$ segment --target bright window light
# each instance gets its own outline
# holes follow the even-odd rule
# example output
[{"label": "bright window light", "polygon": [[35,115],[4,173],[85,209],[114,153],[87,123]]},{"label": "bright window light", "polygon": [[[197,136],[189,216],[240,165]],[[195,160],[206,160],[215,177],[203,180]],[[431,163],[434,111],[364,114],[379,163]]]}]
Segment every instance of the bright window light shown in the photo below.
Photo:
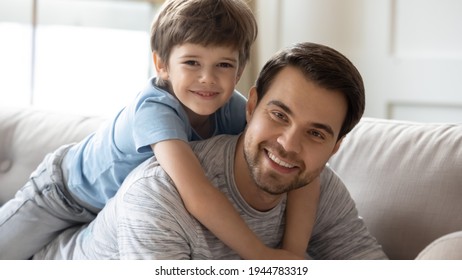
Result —
[{"label": "bright window light", "polygon": [[137,94],[144,87],[149,75],[150,60],[149,51],[149,36],[146,32],[129,30],[117,30],[102,28],[63,26],[44,26],[37,29],[37,49],[35,75],[34,105],[42,108],[69,111],[85,114],[112,114],[123,106]]},{"label": "bright window light", "polygon": [[0,38],[2,38],[0,45],[0,104],[3,106],[13,106],[28,105],[30,96],[31,54],[31,26],[20,23],[4,23],[0,22]]},{"label": "bright window light", "polygon": [[0,47],[0,101],[2,106],[33,106],[43,109],[87,115],[112,115],[128,103],[145,85],[149,77],[153,74],[149,38],[150,24],[155,14],[157,6],[143,1],[120,0],[116,1],[50,0],[1,0],[0,5],[0,36],[2,40]]}]

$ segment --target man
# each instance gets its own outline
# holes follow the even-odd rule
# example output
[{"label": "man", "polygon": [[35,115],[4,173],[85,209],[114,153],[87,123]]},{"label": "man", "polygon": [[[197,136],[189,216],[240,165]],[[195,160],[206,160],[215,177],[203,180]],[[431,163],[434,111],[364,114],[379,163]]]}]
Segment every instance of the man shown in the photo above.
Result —
[{"label": "man", "polygon": [[[317,216],[307,252],[308,258],[321,259],[387,259],[376,241],[368,232],[363,222],[359,217],[353,201],[342,182],[326,165],[329,158],[339,149],[342,139],[358,122],[364,111],[365,100],[363,83],[360,74],[347,58],[329,47],[310,43],[301,43],[277,53],[262,69],[255,87],[251,89],[246,109],[247,127],[244,133],[239,136],[222,135],[205,141],[192,143],[192,147],[201,162],[207,176],[229,199],[249,226],[267,246],[276,248],[282,241],[285,222],[285,216],[287,192],[304,186],[321,175],[321,190],[317,212]],[[154,157],[142,164],[130,174],[117,194],[99,214],[91,224],[67,230],[38,253],[33,258],[98,259],[230,259],[239,257],[205,228],[186,211],[174,185]]]}]

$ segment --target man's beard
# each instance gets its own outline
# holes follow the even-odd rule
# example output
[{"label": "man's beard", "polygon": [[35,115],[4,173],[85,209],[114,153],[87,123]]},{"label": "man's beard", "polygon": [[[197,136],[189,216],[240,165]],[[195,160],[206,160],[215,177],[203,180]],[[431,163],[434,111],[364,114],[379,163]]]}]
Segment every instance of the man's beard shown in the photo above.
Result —
[{"label": "man's beard", "polygon": [[[274,171],[264,173],[261,169],[261,162],[262,158],[261,154],[266,153],[264,149],[259,145],[256,153],[254,155],[244,144],[244,156],[245,160],[250,172],[250,174],[258,188],[272,195],[278,195],[283,194],[287,192],[304,186],[308,184],[317,177],[318,173],[316,176],[304,176],[300,173],[295,176],[292,181],[288,182],[283,182],[280,180],[284,180],[284,177],[278,174]],[[281,149],[277,149],[280,155],[286,153],[281,151]]]}]

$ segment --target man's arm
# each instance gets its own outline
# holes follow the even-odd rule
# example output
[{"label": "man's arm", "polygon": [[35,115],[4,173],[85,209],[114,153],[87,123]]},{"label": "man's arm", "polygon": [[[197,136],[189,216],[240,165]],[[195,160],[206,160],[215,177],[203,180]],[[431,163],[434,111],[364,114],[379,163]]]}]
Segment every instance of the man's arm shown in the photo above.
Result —
[{"label": "man's arm", "polygon": [[371,236],[363,221],[359,216],[354,202],[345,186],[338,176],[327,166],[321,175],[321,193],[316,222],[313,232],[308,252],[313,259],[384,259],[388,259],[381,247],[373,236]]}]

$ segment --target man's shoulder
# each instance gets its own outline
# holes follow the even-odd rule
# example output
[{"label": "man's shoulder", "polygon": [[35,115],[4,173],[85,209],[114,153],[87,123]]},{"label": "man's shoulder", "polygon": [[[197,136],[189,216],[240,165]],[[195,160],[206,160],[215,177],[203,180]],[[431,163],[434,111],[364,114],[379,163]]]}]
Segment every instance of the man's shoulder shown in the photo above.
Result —
[{"label": "man's shoulder", "polygon": [[216,168],[224,165],[224,161],[229,162],[233,162],[234,158],[234,153],[237,141],[239,136],[235,135],[222,134],[210,138],[205,140],[196,141],[190,142],[191,147],[194,152],[199,160],[206,173]]},{"label": "man's shoulder", "polygon": [[333,189],[343,188],[345,187],[339,176],[336,173],[329,165],[330,164],[326,164],[325,168],[323,170],[320,175],[321,181],[321,189],[330,189],[335,188]]},{"label": "man's shoulder", "polygon": [[198,154],[210,151],[221,150],[225,149],[237,141],[237,136],[235,135],[221,134],[204,140],[192,141],[190,143],[191,147],[196,154]]},{"label": "man's shoulder", "polygon": [[320,185],[321,191],[320,204],[323,204],[320,206],[330,205],[338,200],[344,201],[351,200],[349,192],[345,184],[332,168],[327,164],[320,175],[321,187]]}]

